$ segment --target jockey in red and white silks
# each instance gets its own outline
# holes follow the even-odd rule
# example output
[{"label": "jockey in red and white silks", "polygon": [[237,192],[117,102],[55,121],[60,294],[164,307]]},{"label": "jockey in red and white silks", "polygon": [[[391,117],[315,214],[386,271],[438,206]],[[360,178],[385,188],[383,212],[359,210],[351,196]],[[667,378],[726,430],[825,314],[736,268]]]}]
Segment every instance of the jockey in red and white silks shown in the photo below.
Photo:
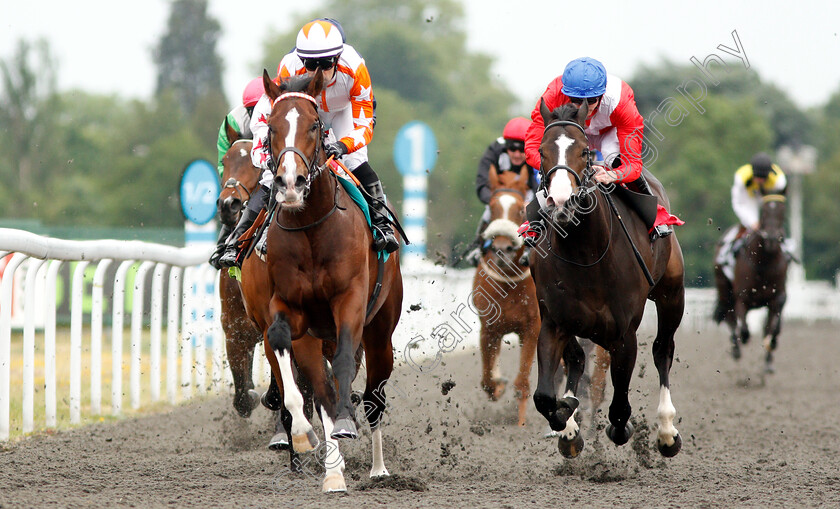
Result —
[{"label": "jockey in red and white silks", "polygon": [[[633,91],[629,85],[617,77],[607,74],[606,79],[606,89],[587,118],[585,131],[591,148],[600,151],[606,164],[607,172],[613,174],[616,182],[624,183],[635,181],[641,174],[643,166],[641,156],[644,126],[642,117],[637,108]],[[532,123],[527,132],[525,145],[527,162],[531,167],[540,168],[539,148],[545,126],[540,111],[539,99],[531,115]],[[569,97],[562,92],[563,85],[562,76],[558,76],[549,85],[541,97],[550,110],[571,102]],[[621,165],[615,168],[611,168],[614,161],[619,154]]]}]

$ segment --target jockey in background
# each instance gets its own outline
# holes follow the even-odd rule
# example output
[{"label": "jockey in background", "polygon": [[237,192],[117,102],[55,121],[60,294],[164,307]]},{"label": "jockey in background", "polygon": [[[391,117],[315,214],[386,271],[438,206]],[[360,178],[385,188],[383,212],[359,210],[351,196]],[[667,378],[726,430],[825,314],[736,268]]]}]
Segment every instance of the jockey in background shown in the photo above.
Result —
[{"label": "jockey in background", "polygon": [[[736,170],[731,191],[732,207],[740,223],[737,227],[730,228],[721,240],[721,246],[716,263],[722,266],[726,275],[731,279],[734,266],[734,257],[739,247],[736,239],[742,237],[745,232],[759,230],[759,216],[762,203],[762,196],[770,194],[784,194],[787,186],[786,176],[778,165],[774,164],[766,153],[760,152],[753,156],[749,164],[745,164]],[[781,246],[788,256],[792,258],[793,247],[790,239],[786,239]]]},{"label": "jockey in background", "polygon": [[[563,73],[551,82],[541,97],[550,111],[569,103],[579,107],[586,101],[589,109],[585,130],[591,149],[597,150],[603,155],[604,161],[593,165],[595,181],[604,184],[614,183],[623,184],[633,191],[648,195],[653,194],[642,172],[643,164],[641,157],[644,124],[635,102],[634,93],[630,86],[619,78],[607,74],[603,65],[595,59],[584,57],[570,61]],[[531,115],[533,122],[527,132],[525,144],[528,165],[540,169],[541,161],[539,149],[545,127],[540,110],[539,99]],[[545,191],[540,191],[527,209],[527,217],[534,233],[533,225],[540,222],[539,209],[545,206]],[[668,225],[659,225],[654,228],[652,238],[663,237],[673,232]],[[535,237],[526,236],[526,242],[535,243]]]},{"label": "jockey in background", "polygon": [[[383,189],[379,178],[368,162],[367,145],[372,139],[375,117],[371,79],[364,60],[353,47],[345,43],[343,31],[335,20],[321,18],[305,24],[298,33],[294,50],[283,57],[278,67],[276,82],[295,75],[313,74],[318,69],[323,70],[327,85],[323,93],[316,97],[320,119],[330,131],[325,146],[326,154],[340,160],[362,184],[370,207],[372,224],[380,233],[373,246],[375,250],[393,252],[400,247],[388,220]],[[255,140],[251,155],[254,165],[264,170],[260,188],[255,192],[227,243],[225,252],[220,261],[222,265],[228,267],[236,265],[237,240],[253,223],[265,202],[274,176],[268,167],[269,151],[267,144],[268,127],[267,120],[271,110],[271,101],[264,95],[256,105],[251,125]]]},{"label": "jockey in background", "polygon": [[[515,117],[507,122],[501,136],[488,146],[479,162],[476,178],[476,190],[479,200],[486,205],[476,233],[476,237],[471,246],[476,246],[464,258],[473,266],[477,266],[480,259],[492,242],[490,239],[483,239],[482,234],[488,225],[490,217],[489,203],[491,196],[491,191],[489,185],[489,173],[491,166],[499,173],[507,171],[513,171],[519,173],[526,164],[525,151],[525,135],[531,122],[523,117]],[[525,199],[526,204],[531,201],[538,187],[538,181],[535,170],[530,169],[528,186],[530,190]]]},{"label": "jockey in background", "polygon": [[[254,107],[264,93],[262,77],[251,79],[244,89],[242,97],[242,103],[229,112],[226,117],[227,124],[241,134],[242,139],[251,139],[252,135],[250,127],[251,118]],[[221,226],[216,248],[208,262],[215,268],[220,269],[219,260],[224,251],[226,242],[231,232],[231,227],[223,222]],[[227,136],[225,120],[220,126],[217,142],[218,154],[217,168],[220,178],[223,173],[223,158],[232,143]]]}]

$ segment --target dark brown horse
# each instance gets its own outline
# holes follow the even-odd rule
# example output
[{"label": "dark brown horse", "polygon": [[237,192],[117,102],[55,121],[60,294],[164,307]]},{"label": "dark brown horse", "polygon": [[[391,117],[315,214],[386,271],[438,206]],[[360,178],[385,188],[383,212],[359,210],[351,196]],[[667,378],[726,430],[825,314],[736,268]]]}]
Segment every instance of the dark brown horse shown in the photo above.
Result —
[{"label": "dark brown horse", "polygon": [[[637,355],[636,331],[641,321],[647,298],[655,301],[658,317],[658,328],[653,347],[653,355],[660,381],[658,449],[666,457],[678,454],[682,440],[674,425],[675,409],[671,401],[669,376],[674,350],[674,335],[680,323],[684,307],[683,262],[681,250],[674,234],[651,243],[647,227],[635,211],[607,192],[612,186],[598,186],[592,179],[588,141],[583,128],[588,111],[586,102],[578,110],[571,104],[550,112],[543,101],[540,112],[546,125],[540,147],[544,185],[548,188],[547,204],[549,211],[544,231],[529,258],[538,296],[542,321],[538,344],[538,382],[534,397],[535,406],[560,436],[558,446],[563,455],[574,458],[584,446],[576,420],[578,384],[584,369],[585,355],[575,336],[589,339],[610,353],[613,398],[609,408],[607,435],[617,445],[626,444],[633,432],[630,417],[629,387]],[[558,400],[554,379],[563,359],[568,373],[565,393]],[[669,205],[660,183],[647,172],[646,177],[662,205]],[[632,249],[628,237],[632,239],[655,284],[650,285]]]},{"label": "dark brown horse", "polygon": [[518,174],[514,172],[503,172],[499,175],[492,166],[489,173],[490,188],[492,193],[489,204],[491,214],[489,223],[483,234],[484,238],[493,241],[489,250],[483,255],[473,281],[473,298],[492,299],[496,304],[493,308],[501,311],[496,314],[485,313],[480,315],[480,340],[483,368],[481,386],[494,402],[504,394],[507,382],[498,373],[498,360],[503,336],[510,333],[518,334],[521,347],[519,372],[514,382],[518,400],[518,424],[523,427],[526,422],[526,404],[530,394],[529,377],[534,358],[539,330],[539,316],[534,284],[528,268],[518,264],[525,245],[516,230],[524,219],[525,197],[528,190],[528,173],[530,169],[526,167]]},{"label": "dark brown horse", "polygon": [[[319,118],[316,97],[326,85],[320,69],[313,77],[291,79],[278,86],[264,73],[265,90],[273,105],[268,121],[271,164],[276,170],[272,193],[275,199],[267,240],[267,277],[258,283],[247,284],[263,274],[250,272],[253,264],[243,264],[242,277],[248,311],[263,332],[265,350],[275,378],[281,382],[284,403],[291,416],[290,432],[294,449],[299,452],[311,451],[319,444],[312,427],[303,412],[303,399],[294,379],[292,365],[292,346],[294,342],[294,357],[303,376],[312,383],[317,410],[324,427],[326,445],[324,491],[345,491],[344,466],[337,439],[358,437],[354,408],[351,398],[351,384],[356,372],[354,354],[364,345],[367,380],[362,400],[366,417],[372,431],[373,464],[370,477],[388,475],[383,459],[380,421],[385,405],[384,388],[393,368],[392,336],[399,318],[402,301],[402,283],[397,252],[390,255],[378,279],[379,260],[371,248],[373,237],[364,215],[327,166],[323,145],[324,127]],[[329,365],[324,361],[321,340],[336,343]],[[267,287],[267,296],[249,295],[249,288]]]},{"label": "dark brown horse", "polygon": [[[725,321],[731,332],[732,355],[736,360],[741,357],[740,344],[748,342],[750,334],[746,318],[748,310],[766,307],[768,312],[763,332],[763,345],[766,351],[765,370],[769,373],[773,373],[773,352],[777,346],[777,339],[781,329],[781,315],[786,299],[786,283],[788,259],[782,248],[785,236],[785,196],[776,194],[763,196],[758,230],[748,231],[737,241],[740,245],[735,254],[734,277],[730,281],[720,264],[715,264],[715,277],[718,296],[715,318],[718,323]],[[717,251],[723,246],[719,243]]]}]

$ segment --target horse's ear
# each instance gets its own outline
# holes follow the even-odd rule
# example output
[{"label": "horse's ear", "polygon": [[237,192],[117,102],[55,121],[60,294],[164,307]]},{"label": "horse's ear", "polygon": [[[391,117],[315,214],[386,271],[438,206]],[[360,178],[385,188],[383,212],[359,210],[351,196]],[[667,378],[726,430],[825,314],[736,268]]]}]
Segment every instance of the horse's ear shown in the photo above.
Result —
[{"label": "horse's ear", "polygon": [[544,98],[541,97],[540,102],[540,113],[542,117],[544,125],[548,125],[552,119],[551,116],[551,112],[547,106],[545,102]]},{"label": "horse's ear", "polygon": [[528,184],[531,171],[530,166],[524,163],[519,173],[518,182],[520,189],[527,190],[529,186]]},{"label": "horse's ear", "polygon": [[309,83],[306,89],[306,93],[313,97],[317,97],[321,92],[323,90],[325,81],[323,71],[319,68],[314,74],[312,79]]},{"label": "horse's ear", "polygon": [[499,179],[497,170],[495,165],[491,163],[488,173],[488,177],[489,185],[491,189],[495,189],[499,187]]},{"label": "horse's ear", "polygon": [[268,97],[273,101],[280,95],[280,90],[278,85],[273,81],[269,75],[268,71],[264,68],[263,79],[263,83],[265,92]]},{"label": "horse's ear", "polygon": [[225,123],[224,127],[228,141],[231,144],[240,139],[242,134],[235,130],[226,117],[225,118]]},{"label": "horse's ear", "polygon": [[589,108],[588,101],[584,100],[581,105],[581,106],[578,110],[577,114],[575,118],[576,121],[580,126],[585,127],[587,117],[589,112]]}]

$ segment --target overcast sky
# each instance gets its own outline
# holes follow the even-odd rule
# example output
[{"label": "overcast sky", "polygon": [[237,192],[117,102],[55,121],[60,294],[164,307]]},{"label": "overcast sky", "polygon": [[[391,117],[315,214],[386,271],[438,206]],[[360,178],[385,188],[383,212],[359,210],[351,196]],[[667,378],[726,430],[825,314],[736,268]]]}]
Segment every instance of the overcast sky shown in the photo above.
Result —
[{"label": "overcast sky", "polygon": [[[798,105],[808,107],[822,105],[840,86],[840,2],[807,0],[795,2],[748,0],[711,1],[703,5],[658,0],[569,2],[560,0],[464,0],[469,49],[495,56],[494,74],[514,91],[524,105],[532,106],[549,81],[559,74],[569,60],[583,55],[600,59],[612,74],[629,79],[640,63],[655,64],[664,58],[687,65],[692,57],[702,61],[715,54],[731,66],[744,66],[748,63],[718,48],[723,45],[736,52],[739,48],[732,34],[737,32],[741,53],[762,78],[783,88]],[[153,91],[156,72],[150,52],[164,31],[169,11],[169,0],[89,0],[24,2],[20,0],[0,0],[0,58],[9,58],[19,38],[47,37],[60,64],[59,89],[80,88],[88,91],[148,99]],[[222,23],[223,37],[218,48],[225,64],[225,87],[231,102],[235,101],[248,80],[262,71],[254,65],[260,56],[261,42],[271,29],[282,31],[290,28],[283,11],[305,12],[322,3],[317,0],[209,0],[211,14]]]}]

